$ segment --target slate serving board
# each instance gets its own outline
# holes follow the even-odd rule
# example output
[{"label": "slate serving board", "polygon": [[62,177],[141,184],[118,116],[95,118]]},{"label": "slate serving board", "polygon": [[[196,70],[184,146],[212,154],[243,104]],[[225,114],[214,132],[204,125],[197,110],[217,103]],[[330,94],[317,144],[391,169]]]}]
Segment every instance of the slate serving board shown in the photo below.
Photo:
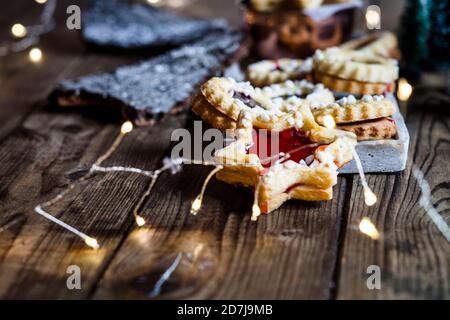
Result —
[{"label": "slate serving board", "polygon": [[[373,141],[364,141],[358,142],[356,149],[361,161],[365,173],[390,173],[403,171],[406,166],[410,137],[403,117],[399,110],[396,100],[393,95],[388,96],[397,106],[397,110],[393,117],[397,127],[397,139],[392,139]],[[342,174],[349,174],[358,173],[354,159],[345,166],[338,171]]]}]

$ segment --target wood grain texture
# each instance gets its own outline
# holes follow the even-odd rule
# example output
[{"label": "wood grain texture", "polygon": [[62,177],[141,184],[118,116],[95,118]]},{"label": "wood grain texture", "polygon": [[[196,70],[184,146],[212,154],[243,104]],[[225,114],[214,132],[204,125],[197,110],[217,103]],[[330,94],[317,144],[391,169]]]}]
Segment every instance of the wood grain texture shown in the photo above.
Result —
[{"label": "wood grain texture", "polygon": [[[2,253],[0,268],[0,296],[7,298],[86,298],[102,271],[103,265],[107,264],[127,230],[133,223],[131,213],[147,183],[145,177],[120,173],[99,174],[83,183],[62,202],[48,209],[64,221],[97,238],[102,245],[102,249],[95,251],[86,249],[82,241],[32,212],[34,206],[54,196],[57,190],[61,190],[68,184],[70,177],[78,174],[74,168],[85,170],[113,140],[118,131],[118,126],[106,125],[100,126],[93,121],[76,115],[69,116],[62,114],[33,114],[24,124],[27,131],[22,135],[13,135],[4,142],[21,147],[22,153],[10,153],[2,156],[3,161],[0,171],[10,173],[0,175],[8,179],[2,181],[1,204],[3,214],[1,222],[24,216],[21,228],[11,228],[0,234],[9,241]],[[167,148],[168,134],[180,118],[169,119],[174,125],[162,124],[146,130],[137,130],[128,136],[117,151],[105,165],[118,163],[122,165],[132,165],[150,169],[158,164]],[[83,290],[69,291],[65,284],[67,267],[74,264],[81,267],[83,274]],[[41,122],[46,122],[48,126],[41,126]],[[21,158],[25,161],[16,161]]]},{"label": "wood grain texture", "polygon": [[[421,192],[417,182],[412,173],[412,165],[416,166],[423,171],[432,191],[432,203],[447,222],[450,210],[450,186],[448,182],[448,164],[450,160],[450,118],[448,114],[431,110],[425,113],[425,106],[421,105],[409,115],[407,123],[411,134],[411,144],[407,169],[400,175],[371,175],[367,182],[372,186],[379,199],[378,203],[372,208],[365,207],[363,194],[359,179],[355,177],[352,185],[349,191],[352,195],[350,201],[339,275],[337,297],[343,299],[448,299],[450,295],[450,265],[449,244],[433,223],[419,202]],[[363,217],[369,217],[381,233],[381,240],[375,241],[359,232],[358,225]],[[381,267],[381,290],[368,290],[366,283],[368,277],[367,268],[372,264]]]},{"label": "wood grain texture", "polygon": [[197,194],[208,170],[200,167],[187,167],[184,171],[175,176],[163,177],[142,212],[148,222],[148,227],[133,231],[115,256],[99,286],[95,298],[131,298],[143,299],[151,297],[156,283],[178,255],[183,254],[182,261],[170,278],[162,287],[161,294],[155,298],[241,299],[287,299],[310,298],[325,299],[329,297],[337,249],[337,240],[345,192],[345,180],[341,180],[335,191],[335,200],[318,204],[291,201],[276,212],[260,218],[257,223],[250,222],[250,213],[252,194],[249,190],[236,188],[215,180],[211,182],[201,212],[196,216],[189,215],[191,201]]}]

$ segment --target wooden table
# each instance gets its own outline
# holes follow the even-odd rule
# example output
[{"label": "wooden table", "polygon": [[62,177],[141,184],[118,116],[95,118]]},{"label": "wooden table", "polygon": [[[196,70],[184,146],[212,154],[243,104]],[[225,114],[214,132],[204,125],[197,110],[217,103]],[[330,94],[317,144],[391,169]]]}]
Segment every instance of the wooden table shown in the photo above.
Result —
[{"label": "wooden table", "polygon": [[[411,136],[408,166],[404,173],[370,175],[367,180],[379,197],[378,203],[370,209],[364,205],[359,176],[340,177],[332,201],[318,203],[288,202],[280,209],[254,223],[250,221],[251,192],[213,180],[207,192],[205,205],[197,217],[189,214],[191,201],[197,194],[209,168],[189,165],[179,174],[164,173],[141,211],[147,222],[146,228],[136,229],[131,212],[148,184],[148,179],[138,175],[119,173],[98,174],[76,188],[66,200],[50,209],[57,217],[96,237],[102,246],[99,250],[88,249],[78,238],[34,213],[34,206],[53,197],[88,168],[111,143],[121,124],[89,108],[67,111],[56,110],[47,105],[46,98],[59,80],[112,69],[116,66],[140,60],[143,56],[123,56],[89,51],[82,43],[77,33],[63,28],[65,5],[70,2],[64,1],[59,4],[58,28],[43,38],[40,44],[44,53],[43,63],[35,65],[29,62],[25,53],[1,58],[0,93],[0,253],[0,298],[91,299],[122,298],[148,299],[160,276],[178,259],[179,264],[156,298],[310,299],[347,299],[450,298],[450,263],[449,244],[419,203],[420,189],[411,169],[414,162],[424,173],[432,191],[432,201],[437,210],[447,221],[450,213],[450,118],[448,108],[432,108],[426,105],[408,108],[407,123]],[[185,113],[169,117],[153,127],[134,130],[106,163],[156,169],[169,149],[169,139],[172,129],[189,126],[193,115]],[[368,216],[381,232],[381,240],[375,241],[360,232],[358,226],[361,218]],[[81,267],[81,290],[69,290],[66,285],[70,264]],[[367,289],[367,267],[378,265],[381,271],[381,290]],[[1,15],[7,17],[33,17],[37,12],[12,3]]]}]

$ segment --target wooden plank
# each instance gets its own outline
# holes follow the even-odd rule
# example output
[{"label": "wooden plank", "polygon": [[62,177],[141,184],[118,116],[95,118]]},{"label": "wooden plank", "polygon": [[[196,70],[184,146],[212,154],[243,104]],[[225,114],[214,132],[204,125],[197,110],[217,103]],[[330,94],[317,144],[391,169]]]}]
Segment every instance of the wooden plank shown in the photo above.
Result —
[{"label": "wooden plank", "polygon": [[[210,183],[202,210],[196,217],[189,214],[191,202],[199,191],[203,180],[211,168],[186,165],[183,171],[174,176],[166,175],[159,181],[141,213],[147,221],[147,227],[133,230],[116,254],[100,282],[94,298],[101,299],[193,298],[204,299],[260,299],[281,298],[285,299],[312,298],[326,299],[330,296],[336,259],[339,228],[342,215],[346,183],[342,178],[334,190],[334,200],[329,202],[311,203],[292,201],[284,205],[281,209],[259,219],[258,223],[250,222],[250,209],[253,195],[249,190],[238,188],[213,180]],[[167,282],[162,285],[160,294],[156,295],[155,287],[161,277],[180,256],[180,262]]]},{"label": "wooden plank", "polygon": [[[433,223],[419,203],[420,189],[411,171],[413,162],[423,171],[432,191],[432,201],[442,216],[448,220],[450,204],[450,187],[448,183],[448,167],[450,151],[449,142],[450,117],[442,112],[425,113],[423,105],[421,110],[416,110],[408,117],[407,122],[411,135],[411,143],[409,161],[406,171],[399,175],[371,175],[368,181],[378,195],[379,201],[372,209],[364,206],[363,194],[359,179],[355,178],[350,190],[351,195],[345,239],[341,253],[342,261],[339,271],[337,298],[348,299],[448,299],[450,295],[450,265],[449,244]],[[381,233],[381,240],[375,241],[359,232],[358,227],[361,217],[369,217]],[[366,281],[369,276],[366,269],[371,265],[378,265],[381,271],[381,290],[371,290],[367,288]]]},{"label": "wooden plank", "polygon": [[[102,270],[102,266],[107,263],[122,240],[124,231],[132,224],[130,213],[147,184],[147,179],[140,176],[125,174],[99,174],[87,181],[64,202],[56,205],[50,210],[63,220],[97,238],[103,246],[99,251],[88,250],[80,239],[31,212],[34,206],[52,197],[69,183],[69,179],[79,173],[68,174],[75,168],[86,169],[112,141],[118,130],[118,125],[103,124],[85,115],[43,112],[31,115],[16,134],[10,135],[0,146],[0,200],[1,216],[0,225],[6,226],[15,219],[22,220],[0,234],[2,245],[0,249],[0,298],[84,298],[88,296]],[[168,146],[166,136],[172,132],[171,128],[178,126],[184,121],[183,116],[170,118],[165,122],[152,128],[136,130],[127,138],[110,160],[109,164],[134,165],[150,169],[157,164]],[[69,291],[66,286],[66,267],[74,264],[80,266],[82,273],[82,290]]]}]

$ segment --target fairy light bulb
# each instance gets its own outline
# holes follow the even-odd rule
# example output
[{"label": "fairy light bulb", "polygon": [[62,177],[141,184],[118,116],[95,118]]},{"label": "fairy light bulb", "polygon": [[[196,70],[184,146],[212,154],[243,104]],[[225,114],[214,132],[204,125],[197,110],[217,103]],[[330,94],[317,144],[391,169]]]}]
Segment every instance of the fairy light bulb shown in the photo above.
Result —
[{"label": "fairy light bulb", "polygon": [[35,0],[36,3],[40,4],[44,4],[48,1],[46,0]]},{"label": "fairy light bulb", "polygon": [[34,63],[37,63],[41,61],[42,59],[42,51],[38,48],[32,48],[29,52],[29,56],[30,60]]},{"label": "fairy light bulb", "polygon": [[201,207],[202,203],[202,200],[200,196],[198,196],[192,203],[191,210],[191,214],[196,215],[199,211]]},{"label": "fairy light bulb", "polygon": [[219,171],[223,169],[223,168],[224,167],[219,165],[214,168],[208,175],[204,181],[200,193],[193,202],[191,208],[191,214],[196,215],[200,209],[202,204],[202,200],[205,193],[206,188],[208,184],[214,175]]},{"label": "fairy light bulb", "polygon": [[361,161],[356,151],[357,150],[352,150],[353,157],[355,161],[358,172],[361,179],[361,181],[364,191],[365,204],[368,206],[372,206],[377,202],[377,198],[375,194],[373,192],[368,185],[361,162]]},{"label": "fairy light bulb", "polygon": [[413,89],[412,87],[405,78],[401,78],[400,80],[399,78],[397,94],[399,100],[403,101],[407,101],[410,97],[412,93]]},{"label": "fairy light bulb", "polygon": [[146,222],[144,218],[138,215],[135,218],[135,220],[136,224],[140,227],[144,226]]},{"label": "fairy light bulb", "polygon": [[26,36],[27,32],[27,30],[25,26],[19,23],[15,24],[11,27],[11,32],[14,37],[21,38]]},{"label": "fairy light bulb", "polygon": [[374,240],[378,240],[380,236],[378,231],[374,224],[372,223],[370,219],[365,217],[365,218],[362,219],[359,225],[359,228],[360,232],[368,236]]},{"label": "fairy light bulb", "polygon": [[130,133],[133,129],[133,123],[131,121],[127,121],[123,123],[121,127],[121,132],[122,134],[126,134]]},{"label": "fairy light bulb", "polygon": [[364,188],[364,192],[365,204],[368,206],[372,206],[377,202],[377,198],[375,194],[374,194],[370,188]]},{"label": "fairy light bulb", "polygon": [[370,5],[369,7],[368,5],[366,12],[365,17],[367,28],[371,30],[376,29],[380,29],[381,25],[381,10],[379,6],[375,5]]},{"label": "fairy light bulb", "polygon": [[255,203],[254,205],[253,203],[252,210],[252,215],[251,220],[253,221],[257,221],[258,217],[261,215],[261,211],[259,205]]},{"label": "fairy light bulb", "polygon": [[85,240],[84,240],[86,244],[94,249],[98,249],[99,247],[99,245],[96,239],[90,237],[86,237]]},{"label": "fairy light bulb", "polygon": [[325,115],[323,118],[323,124],[326,128],[330,129],[334,129],[336,126],[336,124],[334,118],[330,115]]}]

